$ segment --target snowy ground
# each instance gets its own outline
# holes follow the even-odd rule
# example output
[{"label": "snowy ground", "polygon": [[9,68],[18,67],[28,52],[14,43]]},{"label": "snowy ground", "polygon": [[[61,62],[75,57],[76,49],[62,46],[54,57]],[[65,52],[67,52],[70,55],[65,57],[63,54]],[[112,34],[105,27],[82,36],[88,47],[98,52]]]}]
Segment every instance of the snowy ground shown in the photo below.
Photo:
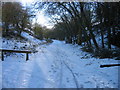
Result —
[{"label": "snowy ground", "polygon": [[[38,52],[30,54],[29,56],[30,60],[29,61],[25,61],[25,55],[23,54],[13,54],[9,56],[5,57],[5,61],[1,62],[0,60],[0,63],[2,63],[2,87],[5,88],[117,88],[118,86],[118,67],[100,68],[100,65],[103,64],[118,63],[118,61],[117,60],[109,59],[97,59],[93,57],[89,54],[82,51],[81,52],[80,46],[67,44],[61,41],[54,40],[54,42],[53,43],[41,45],[42,44],[38,43],[37,44],[36,50],[38,50]],[[9,45],[17,42],[15,41],[9,40],[8,44],[4,43],[3,42],[3,47],[7,49],[7,46],[12,49]],[[34,44],[36,40],[31,38],[27,46],[31,46],[31,42],[34,42]],[[18,44],[21,47],[25,45],[22,42]],[[29,35],[27,35],[27,38],[29,38]]]}]

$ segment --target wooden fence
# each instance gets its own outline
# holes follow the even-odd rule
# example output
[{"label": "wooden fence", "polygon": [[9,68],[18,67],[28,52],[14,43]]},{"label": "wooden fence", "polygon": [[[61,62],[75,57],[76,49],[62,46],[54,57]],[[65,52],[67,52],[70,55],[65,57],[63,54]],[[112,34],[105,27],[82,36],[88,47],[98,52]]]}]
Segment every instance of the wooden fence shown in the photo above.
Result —
[{"label": "wooden fence", "polygon": [[106,65],[100,65],[101,68],[106,67],[118,66],[120,66],[120,64],[108,64]]},{"label": "wooden fence", "polygon": [[31,51],[25,50],[12,50],[4,49],[0,49],[1,52],[2,50],[2,61],[4,61],[4,52],[5,52],[18,53],[26,53],[26,61],[29,60],[29,55],[27,54],[31,53]]}]

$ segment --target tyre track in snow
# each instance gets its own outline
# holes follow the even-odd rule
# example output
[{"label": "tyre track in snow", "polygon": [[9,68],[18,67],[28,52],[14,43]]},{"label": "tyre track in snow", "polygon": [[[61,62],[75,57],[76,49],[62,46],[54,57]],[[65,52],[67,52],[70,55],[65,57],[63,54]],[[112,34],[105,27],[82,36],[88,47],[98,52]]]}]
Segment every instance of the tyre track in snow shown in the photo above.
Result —
[{"label": "tyre track in snow", "polygon": [[[67,63],[68,62],[71,63],[66,52],[63,50],[61,46],[57,45],[54,47],[56,48],[56,52],[57,52],[59,57],[62,57],[59,59],[61,67],[60,72],[60,82],[59,86],[62,87],[62,83],[63,75],[64,71],[63,73],[63,65],[69,70],[73,77],[75,85],[76,85],[76,88],[79,88],[79,84],[75,75],[73,71]],[[65,61],[66,59],[67,61],[66,63]]]},{"label": "tyre track in snow", "polygon": [[[60,68],[61,66],[60,71],[60,77],[59,82],[60,80],[59,84],[59,88],[60,86],[62,89],[63,85],[62,87],[63,75],[63,63],[61,59],[59,59],[60,63]],[[60,55],[60,51],[59,50],[57,46],[56,48],[56,53],[59,53],[58,55]]]},{"label": "tyre track in snow", "polygon": [[[73,82],[75,83],[76,87],[77,88],[82,87],[84,87],[79,85],[81,84],[77,81],[80,81],[79,77],[74,73],[78,73],[80,72],[75,72],[72,66],[72,65],[75,66],[76,64],[72,62],[72,59],[74,59],[74,58],[70,58],[70,55],[74,56],[72,57],[77,57],[76,53],[75,55],[72,54],[74,53],[70,51],[69,48],[64,49],[64,46],[58,44],[54,44],[54,49],[55,49],[58,56],[56,56],[59,61],[60,65],[62,68],[60,69],[59,76],[59,87],[64,87],[62,86],[63,82],[63,77],[64,79],[63,74],[63,73],[67,71],[64,71],[63,67],[65,66],[68,70],[70,74],[71,74],[73,78]],[[102,82],[98,81],[99,79],[104,79],[101,77],[99,77],[100,76],[96,74],[92,74],[93,73],[89,72],[89,76],[92,80],[93,78],[91,77],[95,75],[97,79],[98,77],[98,80],[96,81],[95,82],[94,80],[90,82],[92,83],[96,86],[95,87],[99,87],[100,85],[99,86],[97,85],[101,83]],[[86,73],[80,73],[84,75]],[[86,84],[87,83],[83,83],[82,85]],[[107,82],[105,86],[107,87]],[[90,79],[86,80],[87,81]]]},{"label": "tyre track in snow", "polygon": [[[63,72],[63,64],[62,66],[63,62],[61,62],[61,59],[59,57],[60,53],[57,46],[54,47],[51,48],[55,50],[54,51],[52,50],[47,49],[49,48],[43,49],[45,48],[41,48],[41,51],[44,52],[44,51],[48,53],[51,53],[51,55],[54,55],[53,62],[52,66],[53,64],[56,68],[57,66],[57,70],[58,68],[59,70],[55,76],[54,78],[56,79],[54,81],[56,82],[54,83],[56,86],[54,88],[58,87],[56,88],[62,88],[62,82],[63,74],[62,76]],[[44,53],[45,56],[48,54]],[[49,47],[48,45],[47,47]],[[55,55],[55,53],[56,53],[56,54]],[[53,72],[53,74],[54,74],[54,73]]]},{"label": "tyre track in snow", "polygon": [[[69,56],[66,51],[61,48],[63,47],[59,47],[59,49],[58,49],[60,53],[58,54],[62,57],[61,60],[62,58],[61,63],[62,61],[63,65],[65,65],[68,70],[69,70],[73,77],[73,79],[77,89],[79,89],[80,88],[77,76],[73,73],[75,73],[73,70],[71,65],[74,63],[71,62],[71,58],[70,60]],[[95,84],[95,88],[96,86],[98,89],[99,85],[98,87],[99,81],[97,80],[95,80],[92,78],[94,80],[91,82]],[[103,79],[101,77],[100,78],[98,74],[95,78],[99,77],[97,78],[101,79],[99,78]],[[95,74],[91,74],[90,72],[90,76],[94,75]],[[110,86],[105,86],[108,87]],[[61,73],[63,73],[62,71]],[[57,47],[58,47],[58,46],[57,45]],[[63,55],[63,53],[64,53],[64,54]],[[64,58],[63,59],[63,57],[64,57]],[[82,87],[83,87],[83,86],[82,85]]]},{"label": "tyre track in snow", "polygon": [[[62,46],[58,44],[57,46],[56,44],[57,52],[59,52],[58,56],[59,55],[61,57],[60,62],[62,62],[62,65],[65,65],[68,70],[69,70],[72,75],[74,79],[74,82],[76,86],[76,88],[79,88],[80,87],[78,81],[79,77],[78,79],[77,76],[73,73],[77,73],[75,72],[74,72],[71,65],[75,63],[73,63],[71,62],[71,58],[69,58],[70,54],[69,55],[68,50],[67,52],[65,48],[65,51]],[[107,81],[103,78],[99,75],[97,74],[92,74],[90,71],[89,73],[89,77],[92,79],[91,82],[92,83],[96,86],[93,87],[97,87],[97,88],[103,85],[103,87],[111,87],[114,85],[110,84],[107,84],[107,82],[109,83],[108,81]],[[96,79],[94,80],[95,79],[91,76],[95,76]],[[103,83],[105,84],[101,83],[105,81],[106,83]],[[62,70],[61,73],[64,73]]]},{"label": "tyre track in snow", "polygon": [[[53,46],[55,47],[47,46],[47,47],[51,47],[51,48],[55,50],[53,51],[54,50],[50,50],[47,48],[46,49],[42,48],[41,49],[42,52],[48,52],[43,54],[46,56],[47,53],[50,53],[55,56],[54,57],[53,63],[59,70],[56,75],[55,77],[56,79],[55,78],[55,83],[57,86],[55,87],[60,88],[64,87],[63,86],[62,84],[63,78],[63,72],[64,74],[63,66],[64,64],[62,60],[63,57],[67,57],[66,56],[62,56],[62,53],[60,49],[59,50],[59,46],[55,45]],[[56,53],[56,54],[55,55],[55,53]],[[58,83],[57,84],[57,82],[58,82]]]}]

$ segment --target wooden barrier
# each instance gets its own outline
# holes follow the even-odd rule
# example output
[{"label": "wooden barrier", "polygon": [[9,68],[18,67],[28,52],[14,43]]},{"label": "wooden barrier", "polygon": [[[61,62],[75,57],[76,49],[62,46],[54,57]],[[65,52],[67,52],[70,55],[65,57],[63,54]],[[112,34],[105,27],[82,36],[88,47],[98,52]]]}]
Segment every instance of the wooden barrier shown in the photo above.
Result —
[{"label": "wooden barrier", "polygon": [[24,50],[19,51],[21,50],[10,50],[4,49],[0,49],[1,52],[2,50],[2,61],[4,61],[4,52],[8,52],[21,53],[26,53],[26,61],[30,59],[29,58],[28,54],[32,52],[27,50],[26,51]]},{"label": "wooden barrier", "polygon": [[101,68],[106,67],[118,66],[120,66],[120,64],[108,64],[106,65],[100,65]]}]

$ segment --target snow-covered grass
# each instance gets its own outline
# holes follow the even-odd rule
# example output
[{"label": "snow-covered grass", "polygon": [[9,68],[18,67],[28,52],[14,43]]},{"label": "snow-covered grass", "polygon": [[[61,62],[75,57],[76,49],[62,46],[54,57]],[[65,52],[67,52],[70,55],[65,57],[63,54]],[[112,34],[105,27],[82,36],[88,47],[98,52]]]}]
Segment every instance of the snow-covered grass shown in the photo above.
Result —
[{"label": "snow-covered grass", "polygon": [[22,50],[29,49],[31,44],[29,41],[25,40],[21,39],[23,40],[12,38],[2,38],[2,48],[5,49],[9,49]]},{"label": "snow-covered grass", "polygon": [[[102,64],[109,64],[118,63],[118,61],[111,59],[101,59],[95,58],[91,55],[81,50],[81,46],[68,44],[65,44],[65,42],[61,41],[54,40],[53,43],[49,44],[40,45],[36,42],[40,42],[42,41],[37,41],[37,39],[32,39],[34,37],[28,35],[24,36],[29,39],[32,44],[32,42],[37,43],[37,45],[36,49],[38,52],[30,54],[29,56],[30,60],[26,61],[25,60],[25,55],[23,54],[18,54],[12,55],[5,57],[5,61],[1,62],[0,60],[0,63],[2,63],[2,87],[5,88],[117,88],[118,86],[118,67],[100,68],[101,63]],[[15,44],[13,44],[18,42],[11,40],[8,40],[8,44],[6,39],[5,39],[4,38],[5,42],[3,43],[3,47],[8,47],[12,49]],[[18,46],[22,47],[25,44],[19,42]],[[30,43],[24,42],[28,44],[27,46],[29,47]],[[8,46],[11,45],[13,46]]]},{"label": "snow-covered grass", "polygon": [[39,44],[45,40],[40,40],[34,37],[29,35],[28,33],[24,32],[23,33],[22,31],[21,36],[25,38],[29,41],[35,44]]}]

